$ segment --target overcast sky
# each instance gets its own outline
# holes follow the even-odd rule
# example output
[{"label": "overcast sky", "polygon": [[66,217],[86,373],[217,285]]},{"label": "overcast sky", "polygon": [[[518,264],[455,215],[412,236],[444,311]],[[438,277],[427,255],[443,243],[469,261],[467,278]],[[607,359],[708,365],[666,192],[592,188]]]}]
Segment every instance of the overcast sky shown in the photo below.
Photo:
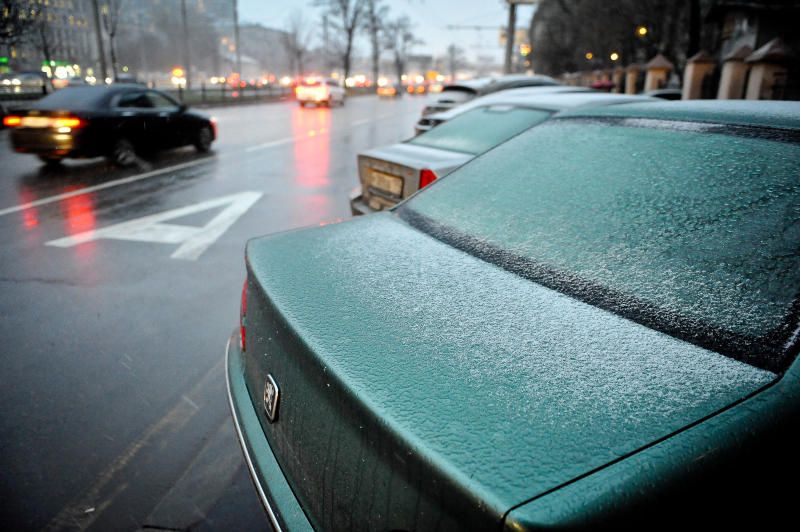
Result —
[{"label": "overcast sky", "polygon": [[[449,43],[456,43],[465,49],[470,59],[474,60],[477,54],[492,56],[497,62],[501,61],[503,51],[499,44],[499,28],[507,23],[507,9],[504,0],[385,0],[393,16],[408,15],[415,26],[415,34],[426,43],[414,49],[418,53],[443,54]],[[313,0],[239,0],[239,13],[241,22],[257,22],[270,27],[281,28],[293,10],[302,10],[310,22],[318,23],[320,9],[313,7]],[[529,26],[532,8],[528,6],[518,7],[517,27]],[[476,25],[493,27],[485,30],[448,30],[447,25]],[[359,50],[362,55],[367,54],[367,42],[361,41]]]}]

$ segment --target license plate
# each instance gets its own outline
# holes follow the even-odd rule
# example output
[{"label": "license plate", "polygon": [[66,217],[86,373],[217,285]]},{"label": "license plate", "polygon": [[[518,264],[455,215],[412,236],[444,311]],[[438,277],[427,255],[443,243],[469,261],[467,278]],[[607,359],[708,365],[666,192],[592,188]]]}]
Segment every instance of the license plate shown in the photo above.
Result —
[{"label": "license plate", "polygon": [[402,194],[403,182],[402,178],[381,172],[373,169],[369,169],[369,185],[375,188],[383,190],[393,195],[400,197]]},{"label": "license plate", "polygon": [[50,117],[34,116],[26,116],[21,119],[20,127],[39,128],[43,128],[50,127],[51,123]]}]

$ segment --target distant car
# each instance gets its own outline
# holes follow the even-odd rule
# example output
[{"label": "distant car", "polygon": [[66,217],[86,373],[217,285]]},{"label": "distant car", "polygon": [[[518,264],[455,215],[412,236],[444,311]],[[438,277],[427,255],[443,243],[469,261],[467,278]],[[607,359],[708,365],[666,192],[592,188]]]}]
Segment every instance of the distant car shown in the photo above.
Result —
[{"label": "distant car", "polygon": [[800,473],[794,431],[800,418],[798,295],[800,291],[800,102],[712,102],[633,104],[569,111],[530,129],[457,170],[391,212],[249,240],[240,321],[227,343],[228,396],[236,431],[259,496],[276,530],[613,530],[682,529],[781,530],[794,520],[796,493],[790,484]]},{"label": "distant car", "polygon": [[521,132],[547,119],[556,112],[575,107],[609,105],[651,100],[645,97],[589,92],[555,93],[529,88],[503,91],[469,102],[469,109],[434,129],[403,142],[369,150],[358,155],[358,168],[361,185],[350,197],[351,213],[358,215],[387,209],[472,159]]},{"label": "distant car", "polygon": [[76,158],[106,156],[117,165],[128,166],[135,162],[138,154],[188,145],[192,145],[200,152],[207,152],[216,138],[216,124],[213,118],[189,109],[163,93],[136,85],[115,84],[105,87],[84,86],[64,88],[4,117],[3,124],[12,128],[10,139],[13,149],[19,153],[35,154],[44,162],[54,164],[67,157]]},{"label": "distant car", "polygon": [[305,79],[295,89],[296,98],[300,106],[304,107],[309,104],[331,106],[335,104],[344,105],[346,96],[345,90],[335,79]]},{"label": "distant car", "polygon": [[39,95],[51,92],[50,81],[44,73],[40,72],[20,72],[16,73],[11,73],[0,75],[0,93],[24,95]]},{"label": "distant car", "polygon": [[423,117],[429,114],[445,111],[468,101],[474,98],[495,92],[514,88],[559,85],[557,81],[548,76],[512,74],[498,77],[482,78],[444,85],[431,102],[423,108],[422,113]]},{"label": "distant car", "polygon": [[484,96],[472,99],[443,111],[439,111],[422,116],[415,125],[414,130],[415,134],[420,134],[468,110],[494,102],[502,102],[510,96],[524,98],[546,94],[563,93],[579,93],[598,92],[589,88],[559,85],[545,85],[502,90],[490,93]]},{"label": "distant car", "polygon": [[380,97],[390,97],[388,98],[396,97],[400,95],[400,91],[402,87],[398,85],[386,84],[388,85],[380,86],[376,89],[376,94]]}]

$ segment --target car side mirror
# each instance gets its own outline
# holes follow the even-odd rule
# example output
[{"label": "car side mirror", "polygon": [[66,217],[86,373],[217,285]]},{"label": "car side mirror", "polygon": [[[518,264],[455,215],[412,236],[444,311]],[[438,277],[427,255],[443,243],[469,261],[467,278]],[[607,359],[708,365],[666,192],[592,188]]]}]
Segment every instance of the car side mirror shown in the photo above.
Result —
[{"label": "car side mirror", "polygon": [[188,108],[189,107],[185,104],[180,104],[178,108],[178,113],[184,113]]}]

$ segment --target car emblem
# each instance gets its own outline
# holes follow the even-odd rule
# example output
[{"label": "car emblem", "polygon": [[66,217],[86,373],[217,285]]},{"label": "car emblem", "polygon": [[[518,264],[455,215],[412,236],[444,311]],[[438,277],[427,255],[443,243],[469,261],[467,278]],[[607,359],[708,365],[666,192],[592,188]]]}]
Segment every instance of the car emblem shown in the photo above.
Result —
[{"label": "car emblem", "polygon": [[267,375],[264,388],[263,400],[264,410],[270,422],[275,422],[277,418],[277,413],[279,397],[279,389],[272,375]]}]

